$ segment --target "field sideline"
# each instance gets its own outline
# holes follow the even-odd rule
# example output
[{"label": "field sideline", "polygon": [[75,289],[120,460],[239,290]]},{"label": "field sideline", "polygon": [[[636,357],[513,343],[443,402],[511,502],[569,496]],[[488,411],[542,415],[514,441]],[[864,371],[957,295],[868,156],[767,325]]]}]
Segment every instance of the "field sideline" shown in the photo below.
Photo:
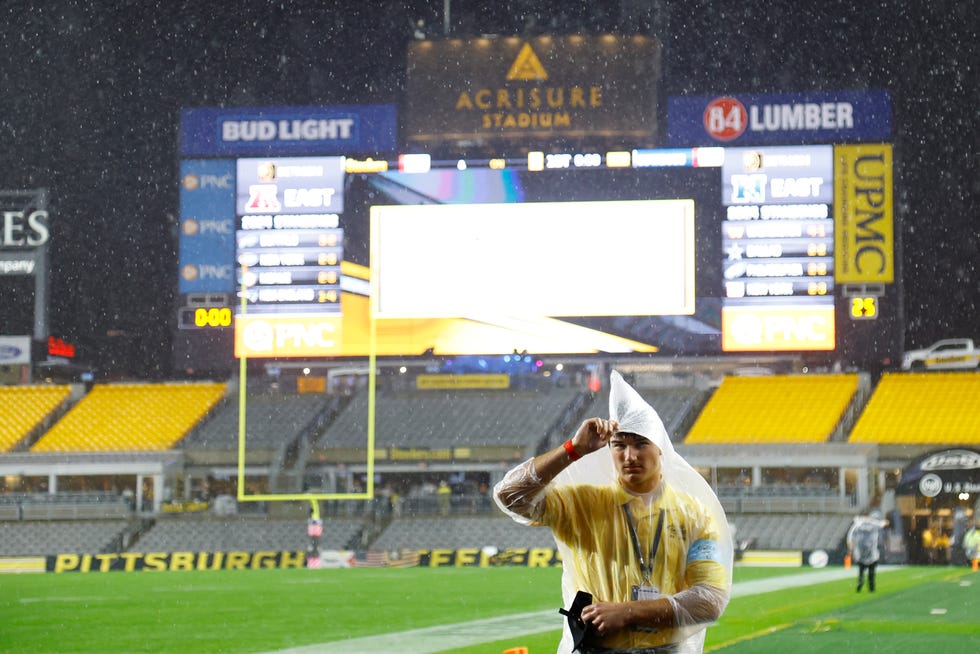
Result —
[{"label": "field sideline", "polygon": [[[136,573],[3,575],[0,599],[0,651],[9,653],[68,652],[266,652],[367,654],[369,642],[387,643],[383,651],[409,653],[499,654],[509,647],[526,646],[531,654],[554,652],[560,630],[558,568],[444,568],[216,571]],[[974,653],[980,651],[980,575],[965,568],[909,566],[882,572],[877,594],[854,593],[856,571],[831,568],[825,570],[736,568],[734,598],[722,619],[708,630],[706,652],[735,653],[794,651],[799,654],[851,651]],[[465,634],[468,641],[436,650],[438,633]],[[788,589],[761,580],[794,574]],[[384,638],[397,635],[396,647]]]}]

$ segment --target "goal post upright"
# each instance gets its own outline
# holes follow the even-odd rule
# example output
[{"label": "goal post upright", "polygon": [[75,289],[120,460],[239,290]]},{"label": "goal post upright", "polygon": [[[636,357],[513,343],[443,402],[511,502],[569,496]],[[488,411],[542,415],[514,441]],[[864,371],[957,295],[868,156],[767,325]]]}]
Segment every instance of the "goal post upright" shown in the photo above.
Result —
[{"label": "goal post upright", "polygon": [[[365,458],[366,482],[364,491],[356,493],[279,493],[245,494],[246,433],[247,395],[247,357],[243,352],[240,358],[239,379],[239,396],[238,409],[239,415],[237,471],[238,478],[237,501],[292,501],[309,502],[315,506],[318,514],[317,502],[323,500],[372,500],[374,496],[374,473],[377,373],[376,355],[377,345],[377,327],[373,301],[368,308],[369,349],[368,354],[368,397]],[[242,286],[240,315],[246,315],[246,286],[243,280]]]}]

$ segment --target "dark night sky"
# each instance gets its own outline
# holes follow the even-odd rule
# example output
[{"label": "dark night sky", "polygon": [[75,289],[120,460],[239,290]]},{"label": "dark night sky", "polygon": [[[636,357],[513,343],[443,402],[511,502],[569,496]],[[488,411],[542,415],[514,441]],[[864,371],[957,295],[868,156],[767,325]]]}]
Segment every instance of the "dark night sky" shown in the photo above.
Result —
[{"label": "dark night sky", "polygon": [[[0,153],[4,162],[0,189],[48,187],[52,215],[51,332],[76,344],[105,369],[129,369],[138,376],[168,376],[176,284],[177,128],[180,107],[398,103],[404,86],[405,48],[415,21],[422,18],[433,36],[442,36],[442,1],[369,2],[298,1],[215,3],[177,1],[93,3],[70,0],[5,1],[0,7]],[[978,256],[980,241],[980,94],[978,90],[980,19],[969,2],[829,1],[813,5],[792,0],[737,2],[714,0],[625,0],[604,2],[505,0],[495,3],[471,0],[451,2],[453,35],[541,33],[642,33],[657,36],[663,44],[663,95],[790,92],[868,88],[887,88],[893,96],[896,196],[906,291],[907,347],[922,346],[947,335],[980,338]],[[12,301],[9,289],[0,289],[0,306]]]}]

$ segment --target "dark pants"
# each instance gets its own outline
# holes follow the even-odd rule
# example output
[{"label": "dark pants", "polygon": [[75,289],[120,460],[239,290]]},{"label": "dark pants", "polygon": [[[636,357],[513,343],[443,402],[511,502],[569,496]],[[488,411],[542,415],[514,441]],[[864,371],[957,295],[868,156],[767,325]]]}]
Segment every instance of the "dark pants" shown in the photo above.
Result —
[{"label": "dark pants", "polygon": [[878,562],[876,561],[868,564],[862,563],[858,563],[859,569],[857,588],[858,593],[863,588],[865,571],[867,571],[869,592],[874,592],[876,587],[875,583],[876,579],[875,575]]}]

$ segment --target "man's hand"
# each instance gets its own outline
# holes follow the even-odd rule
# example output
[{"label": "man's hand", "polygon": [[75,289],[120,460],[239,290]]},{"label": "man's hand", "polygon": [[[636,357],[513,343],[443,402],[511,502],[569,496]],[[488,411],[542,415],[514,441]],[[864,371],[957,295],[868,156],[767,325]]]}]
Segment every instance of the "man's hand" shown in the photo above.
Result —
[{"label": "man's hand", "polygon": [[656,629],[673,626],[675,622],[674,608],[667,596],[662,596],[656,599],[652,599],[621,602],[610,602],[596,601],[582,609],[581,614],[583,621],[590,623],[602,637],[620,630],[632,627],[642,627],[648,629]]},{"label": "man's hand", "polygon": [[582,609],[581,616],[584,621],[592,624],[600,636],[604,636],[620,630],[630,625],[633,618],[631,604],[627,602],[604,602],[598,601],[586,606]]},{"label": "man's hand", "polygon": [[617,421],[594,417],[583,422],[572,439],[572,444],[581,457],[599,449],[606,445],[613,434],[619,429]]}]

